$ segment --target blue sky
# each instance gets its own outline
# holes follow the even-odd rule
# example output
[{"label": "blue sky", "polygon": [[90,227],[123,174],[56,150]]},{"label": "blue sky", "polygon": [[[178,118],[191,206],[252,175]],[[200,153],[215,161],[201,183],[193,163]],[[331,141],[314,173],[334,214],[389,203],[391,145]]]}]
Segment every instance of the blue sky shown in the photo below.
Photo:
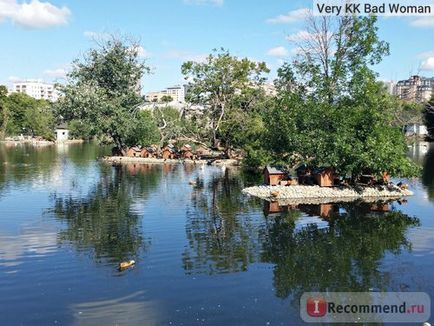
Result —
[{"label": "blue sky", "polygon": [[[214,48],[224,47],[230,50],[232,54],[266,62],[272,69],[271,77],[284,60],[290,60],[295,46],[286,39],[303,30],[304,24],[299,14],[303,8],[312,8],[312,0],[161,0],[157,1],[147,0],[58,0],[38,1],[0,0],[0,39],[2,44],[0,54],[0,83],[7,84],[16,79],[40,79],[51,81],[61,77],[67,71],[72,60],[83,55],[86,50],[94,45],[92,36],[107,33],[127,34],[139,39],[143,49],[143,54],[153,71],[152,75],[146,76],[142,83],[144,91],[157,90],[183,81],[180,69],[182,62],[188,60],[200,60]],[[434,32],[434,17],[391,17],[379,19],[380,36],[391,44],[391,55],[375,68],[383,80],[394,80],[407,78],[411,73],[434,77],[434,43],[432,39]]]}]

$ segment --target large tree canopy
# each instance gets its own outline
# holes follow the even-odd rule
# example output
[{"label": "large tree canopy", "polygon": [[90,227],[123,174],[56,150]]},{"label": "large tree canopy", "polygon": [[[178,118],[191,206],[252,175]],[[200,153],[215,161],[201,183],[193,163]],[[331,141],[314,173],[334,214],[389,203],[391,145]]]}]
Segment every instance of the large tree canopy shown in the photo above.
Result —
[{"label": "large tree canopy", "polygon": [[0,139],[3,139],[7,135],[13,136],[20,135],[39,136],[49,140],[54,139],[54,128],[55,120],[51,103],[45,100],[38,100],[31,97],[26,94],[20,93],[12,93],[8,96],[6,86],[0,86]]},{"label": "large tree canopy", "polygon": [[264,62],[255,62],[245,58],[241,59],[231,55],[227,50],[222,49],[209,55],[204,62],[195,62],[191,61],[187,62],[182,65],[182,72],[186,77],[189,82],[188,100],[193,103],[202,104],[206,106],[206,110],[207,116],[210,122],[210,129],[212,133],[212,141],[214,146],[218,145],[219,141],[223,140],[227,148],[230,145],[231,135],[222,133],[222,127],[230,117],[237,119],[241,118],[239,114],[234,114],[233,109],[240,109],[247,110],[262,91],[261,87],[266,81],[264,74],[269,72],[269,70]]},{"label": "large tree canopy", "polygon": [[66,120],[78,119],[91,126],[95,135],[110,138],[120,150],[124,150],[127,146],[136,145],[142,137],[137,119],[138,107],[143,101],[140,91],[140,83],[142,76],[150,70],[140,58],[140,47],[138,43],[119,39],[114,37],[98,43],[96,48],[89,50],[82,60],[77,59],[73,63],[73,68],[68,77],[68,84],[61,88],[63,95],[60,99],[57,106],[61,115]]},{"label": "large tree canopy", "polygon": [[333,19],[329,17],[308,17],[307,33],[299,44],[299,53],[293,63],[287,63],[279,69],[276,84],[278,95],[273,106],[266,112],[265,119],[267,125],[263,145],[271,154],[273,161],[293,167],[301,163],[313,166],[334,166],[341,175],[350,175],[355,178],[365,170],[378,175],[385,171],[395,175],[407,176],[417,174],[417,170],[406,156],[406,146],[404,136],[396,122],[396,100],[388,94],[382,84],[376,81],[376,74],[371,70],[371,66],[379,62],[384,55],[388,54],[388,45],[377,38],[376,17],[345,17]]}]

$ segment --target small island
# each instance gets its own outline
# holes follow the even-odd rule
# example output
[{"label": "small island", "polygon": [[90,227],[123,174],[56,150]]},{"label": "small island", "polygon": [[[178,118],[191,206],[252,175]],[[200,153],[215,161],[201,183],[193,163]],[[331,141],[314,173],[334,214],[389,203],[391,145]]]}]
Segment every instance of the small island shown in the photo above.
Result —
[{"label": "small island", "polygon": [[268,166],[263,170],[264,178],[264,185],[250,187],[243,189],[243,193],[270,201],[289,200],[296,204],[303,203],[330,203],[344,201],[351,201],[360,199],[365,201],[390,200],[413,195],[413,192],[408,189],[408,185],[401,183],[395,184],[391,182],[389,174],[386,172],[379,178],[371,174],[359,175],[356,180],[349,180],[341,177],[336,173],[334,168],[320,168],[313,170],[303,165],[297,169],[297,178],[291,177],[290,172],[273,167]]},{"label": "small island", "polygon": [[413,195],[413,192],[407,189],[399,187],[395,185],[381,186],[377,186],[353,187],[349,186],[345,187],[322,187],[315,185],[310,186],[306,185],[288,186],[269,186],[263,185],[261,186],[256,186],[243,189],[243,193],[263,199],[274,201],[291,199],[296,203],[301,203],[312,204],[336,202],[361,199],[367,201],[386,199],[396,199]]}]

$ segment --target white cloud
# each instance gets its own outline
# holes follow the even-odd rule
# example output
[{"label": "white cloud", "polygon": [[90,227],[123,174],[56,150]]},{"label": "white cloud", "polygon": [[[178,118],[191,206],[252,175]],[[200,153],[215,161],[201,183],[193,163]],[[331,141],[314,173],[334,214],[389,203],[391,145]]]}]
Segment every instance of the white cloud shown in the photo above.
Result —
[{"label": "white cloud", "polygon": [[434,51],[426,51],[428,52],[423,52],[419,54],[418,55],[417,57],[422,59],[426,59],[432,57],[434,57]]},{"label": "white cloud", "polygon": [[289,52],[286,48],[282,46],[277,46],[279,47],[272,48],[267,51],[267,55],[273,56],[276,57],[284,57],[288,56]]},{"label": "white cloud", "polygon": [[48,69],[43,72],[46,76],[57,79],[65,79],[68,72],[67,69],[62,68],[58,68],[56,69]]},{"label": "white cloud", "polygon": [[421,59],[420,69],[423,70],[434,70],[434,51],[425,51],[427,52],[423,52],[417,55],[417,58]]},{"label": "white cloud", "polygon": [[421,65],[420,69],[423,70],[429,70],[434,71],[434,56],[428,58],[421,63]]},{"label": "white cloud", "polygon": [[286,37],[287,40],[291,42],[297,42],[305,40],[308,40],[312,38],[312,34],[304,30],[302,30],[295,33],[291,34]]},{"label": "white cloud", "polygon": [[310,10],[306,8],[302,8],[300,9],[294,10],[289,12],[285,15],[280,15],[273,18],[268,19],[267,21],[268,23],[277,24],[288,24],[296,22],[301,20],[305,18],[310,11]]},{"label": "white cloud", "polygon": [[141,46],[137,46],[135,47],[130,47],[129,50],[132,53],[137,53],[138,57],[141,58],[145,59],[150,58],[151,54],[150,52],[145,49]]},{"label": "white cloud", "polygon": [[142,58],[149,58],[151,57],[151,53],[147,50],[142,47],[143,46],[138,46],[137,49],[138,56]]},{"label": "white cloud", "polygon": [[38,0],[33,0],[29,3],[26,2],[21,4],[14,0],[0,0],[0,21],[4,19],[10,19],[15,24],[27,28],[45,28],[55,26],[64,25],[68,23],[68,19],[71,13],[67,7],[57,7],[48,2],[41,2]]},{"label": "white cloud", "polygon": [[424,16],[414,19],[410,24],[411,26],[416,27],[434,27],[434,16]]},{"label": "white cloud", "polygon": [[206,5],[221,6],[224,4],[224,0],[184,0],[184,3],[191,5]]}]

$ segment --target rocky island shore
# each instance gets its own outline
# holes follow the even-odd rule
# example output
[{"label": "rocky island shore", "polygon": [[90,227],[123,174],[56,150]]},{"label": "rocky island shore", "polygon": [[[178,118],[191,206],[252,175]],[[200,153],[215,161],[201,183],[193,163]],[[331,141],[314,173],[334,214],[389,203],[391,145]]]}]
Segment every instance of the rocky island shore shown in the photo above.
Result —
[{"label": "rocky island shore", "polygon": [[395,185],[379,186],[329,187],[325,187],[305,185],[283,186],[264,186],[256,186],[243,189],[243,193],[252,196],[267,200],[277,201],[288,200],[298,203],[308,203],[335,202],[362,199],[387,199],[399,198],[413,195],[413,192],[407,189],[403,189]]},{"label": "rocky island shore", "polygon": [[217,159],[209,160],[199,159],[195,160],[189,159],[172,159],[152,158],[130,157],[111,156],[107,156],[100,159],[103,160],[101,161],[113,164],[132,164],[130,163],[139,164],[180,164],[178,163],[197,164],[199,165],[204,164],[218,166],[239,166],[239,161],[235,159]]}]

